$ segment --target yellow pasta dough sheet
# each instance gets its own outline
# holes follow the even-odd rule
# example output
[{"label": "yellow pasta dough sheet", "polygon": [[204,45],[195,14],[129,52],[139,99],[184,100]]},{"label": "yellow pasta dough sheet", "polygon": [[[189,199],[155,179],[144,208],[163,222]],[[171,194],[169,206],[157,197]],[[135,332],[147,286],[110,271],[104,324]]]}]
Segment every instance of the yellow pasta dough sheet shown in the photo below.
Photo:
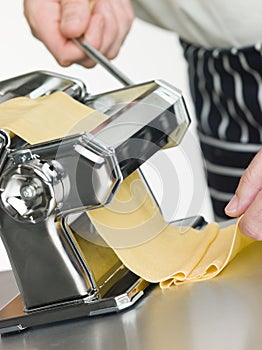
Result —
[{"label": "yellow pasta dough sheet", "polygon": [[[176,227],[164,221],[159,209],[149,193],[138,172],[136,171],[124,180],[111,204],[106,207],[87,212],[88,216],[99,233],[123,263],[132,271],[150,282],[160,282],[161,287],[168,287],[176,284],[207,279],[216,276],[234,257],[240,251],[254,241],[241,234],[237,224],[220,230],[218,223],[211,223],[202,230],[198,230],[188,227]],[[107,116],[98,113],[67,96],[66,94],[59,92],[51,95],[33,100],[26,98],[19,98],[8,101],[0,105],[0,127],[10,131],[32,144],[63,137],[81,131],[90,131],[106,120]]]},{"label": "yellow pasta dough sheet", "polygon": [[148,195],[147,190],[137,171],[125,179],[112,203],[107,207],[88,212],[90,218],[97,230],[114,250],[117,255],[130,270],[150,282],[159,282],[163,288],[185,282],[202,280],[214,277],[244,248],[254,241],[240,233],[237,223],[220,230],[218,223],[208,224],[204,229],[199,230],[188,227],[176,227],[169,224],[164,221],[153,199]]},{"label": "yellow pasta dough sheet", "polygon": [[0,105],[0,127],[11,132],[20,137],[30,144],[34,144],[56,139],[77,133],[83,131],[91,131],[108,118],[108,117],[84,105],[62,92],[55,92],[53,94],[35,99],[31,99],[26,97],[20,97],[9,100]]}]

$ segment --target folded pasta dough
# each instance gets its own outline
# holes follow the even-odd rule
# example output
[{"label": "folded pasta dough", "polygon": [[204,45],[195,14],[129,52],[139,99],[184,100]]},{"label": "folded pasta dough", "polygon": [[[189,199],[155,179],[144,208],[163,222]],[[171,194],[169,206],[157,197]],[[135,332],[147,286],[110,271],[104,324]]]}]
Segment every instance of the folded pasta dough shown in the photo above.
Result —
[{"label": "folded pasta dough", "polygon": [[[215,276],[233,259],[235,255],[252,242],[253,240],[241,234],[238,228],[238,224],[221,229],[217,223],[211,223],[202,230],[198,230],[188,227],[176,227],[165,223],[152,198],[142,193],[147,191],[137,171],[125,179],[112,203],[107,207],[88,212],[90,218],[97,230],[111,247],[126,266],[135,273],[150,282],[159,282],[163,288],[179,283],[207,279]],[[136,234],[137,226],[141,226],[143,230],[139,230],[140,236]],[[126,210],[129,205],[130,211]],[[135,236],[131,237],[134,231]],[[145,220],[140,221],[141,217]]]},{"label": "folded pasta dough", "polygon": [[[167,287],[172,285],[189,281],[198,281],[216,276],[233,258],[236,254],[253,241],[240,233],[237,224],[220,230],[218,223],[211,223],[202,230],[198,230],[188,227],[176,227],[169,224],[164,221],[158,207],[150,195],[138,172],[135,172],[123,181],[117,194],[109,206],[87,212],[87,214],[100,234],[126,266],[132,271],[150,282],[160,282],[161,287]],[[81,131],[90,131],[106,120],[107,116],[100,114],[76,101],[60,91],[51,95],[33,100],[24,97],[13,99],[0,105],[0,127],[11,131],[31,144],[37,143],[63,137]]]}]

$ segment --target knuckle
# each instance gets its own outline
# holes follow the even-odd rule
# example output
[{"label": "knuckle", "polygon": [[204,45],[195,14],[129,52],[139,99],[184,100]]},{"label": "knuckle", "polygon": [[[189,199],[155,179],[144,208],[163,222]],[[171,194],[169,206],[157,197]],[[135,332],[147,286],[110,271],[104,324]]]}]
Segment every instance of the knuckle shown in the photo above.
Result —
[{"label": "knuckle", "polygon": [[63,67],[67,67],[71,65],[72,64],[71,60],[68,59],[63,57],[56,57],[56,61],[59,62],[57,63]]},{"label": "knuckle", "polygon": [[112,23],[110,27],[109,34],[112,39],[112,41],[117,37],[118,33],[118,26],[116,22],[117,21],[112,21]]},{"label": "knuckle", "polygon": [[256,188],[254,189],[259,188],[258,184],[257,183],[257,177],[255,173],[254,168],[250,166],[250,167],[247,168],[244,173],[240,180],[239,185],[236,191],[236,193],[240,193],[241,189]]},{"label": "knuckle", "polygon": [[72,9],[76,7],[74,6],[77,6],[83,2],[80,0],[63,0],[62,2],[64,7],[72,8]]},{"label": "knuckle", "polygon": [[254,179],[254,172],[252,167],[248,167],[245,172],[243,180],[246,184],[251,184],[253,179]]},{"label": "knuckle", "polygon": [[77,17],[80,15],[80,11],[82,8],[82,4],[83,2],[79,0],[63,0],[63,7],[62,5],[63,13],[63,17],[67,18],[67,17],[71,18],[72,17]]},{"label": "knuckle", "polygon": [[84,64],[85,67],[88,68],[94,68],[96,65],[96,63],[92,61],[89,62]]},{"label": "knuckle", "polygon": [[135,14],[133,8],[130,12],[129,10],[128,16],[128,20],[130,25],[131,25],[135,18]]},{"label": "knuckle", "polygon": [[117,57],[117,56],[119,52],[119,51],[117,48],[116,50],[112,50],[107,54],[107,58],[111,60]]},{"label": "knuckle", "polygon": [[30,27],[31,34],[33,35],[33,38],[34,36],[37,40],[39,36],[38,35],[36,30],[31,26]]},{"label": "knuckle", "polygon": [[86,68],[92,68],[96,66],[96,61],[95,63],[92,59],[88,58],[86,58],[76,61],[76,63]]}]

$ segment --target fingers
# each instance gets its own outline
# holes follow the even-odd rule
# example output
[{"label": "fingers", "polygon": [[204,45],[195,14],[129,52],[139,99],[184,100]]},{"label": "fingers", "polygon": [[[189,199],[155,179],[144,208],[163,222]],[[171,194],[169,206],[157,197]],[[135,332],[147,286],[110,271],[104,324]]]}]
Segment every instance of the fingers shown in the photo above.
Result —
[{"label": "fingers", "polygon": [[131,0],[33,0],[24,0],[24,12],[34,36],[43,42],[56,59],[61,66],[68,66],[74,63],[78,63],[86,67],[91,67],[96,64],[83,53],[83,52],[71,39],[80,37],[94,47],[103,53],[107,58],[112,59],[117,55],[124,40],[130,29],[134,16]]},{"label": "fingers", "polygon": [[[104,19],[100,14],[96,14],[91,17],[90,20],[89,38],[88,43],[97,49],[101,48],[102,37],[103,39],[104,25]],[[85,53],[83,58],[77,61],[77,63],[85,67],[90,68],[94,67],[96,64],[92,59],[87,57]],[[84,37],[82,40],[85,41]]]},{"label": "fingers", "polygon": [[85,0],[61,0],[61,21],[60,28],[63,36],[67,39],[80,37],[86,30],[88,25],[90,13],[90,5],[89,1]]},{"label": "fingers", "polygon": [[[117,1],[113,0],[108,0],[109,5],[111,6],[111,10],[113,15],[112,18],[114,17],[116,26],[116,32],[110,31],[110,25],[112,29],[112,24],[108,22],[105,30],[105,34],[108,34],[104,38],[104,45],[103,49],[107,57],[111,59],[115,58],[119,52],[120,48],[124,41],[129,31],[133,21],[134,17],[134,12],[129,0],[121,0]],[[111,35],[111,41],[110,38],[110,33]]]},{"label": "fingers", "polygon": [[[87,42],[98,50],[102,52],[107,58],[111,59],[115,58],[119,51],[121,46],[129,31],[133,21],[134,17],[134,13],[133,9],[129,0],[97,0],[94,4],[91,17],[95,17],[99,16],[103,18],[103,27],[95,28],[95,27],[91,20],[90,22],[84,36],[83,40]],[[100,35],[98,35],[98,31],[100,31]],[[95,34],[96,32],[96,38],[94,34]],[[98,37],[100,40],[99,42]]]},{"label": "fingers", "polygon": [[[97,0],[90,3],[90,1],[86,1],[89,5],[89,18],[87,21],[87,17],[78,12],[86,11],[81,0],[63,0],[61,28],[63,28],[62,33],[68,38],[79,38],[81,35],[83,41],[88,43],[95,48],[104,54],[107,58],[112,59],[116,57],[131,27],[134,17],[134,12],[130,0]],[[90,68],[94,66],[95,62],[91,59],[82,55],[79,59],[75,56],[71,58],[71,62],[63,60],[63,65],[67,65],[71,63],[76,62],[86,67]],[[80,26],[78,21],[81,21],[89,24]]]},{"label": "fingers", "polygon": [[[24,13],[34,36],[43,42],[56,59],[59,64],[63,66],[67,66],[73,63],[85,58],[84,53],[72,42],[70,38],[65,37],[62,32],[60,26],[62,13],[60,0],[24,0]],[[85,14],[86,18],[84,22],[88,24],[89,16],[89,12]],[[86,0],[80,0],[85,3],[89,1]]]},{"label": "fingers", "polygon": [[225,209],[226,214],[234,217],[242,215],[248,208],[262,189],[262,151],[261,149],[251,162],[241,178],[238,186],[234,196]]},{"label": "fingers", "polygon": [[230,216],[236,217],[244,214],[239,223],[240,231],[247,236],[251,237],[258,240],[262,240],[262,151],[261,149],[254,158],[246,170],[241,178],[234,197],[232,199],[229,203],[225,209],[226,214]]}]

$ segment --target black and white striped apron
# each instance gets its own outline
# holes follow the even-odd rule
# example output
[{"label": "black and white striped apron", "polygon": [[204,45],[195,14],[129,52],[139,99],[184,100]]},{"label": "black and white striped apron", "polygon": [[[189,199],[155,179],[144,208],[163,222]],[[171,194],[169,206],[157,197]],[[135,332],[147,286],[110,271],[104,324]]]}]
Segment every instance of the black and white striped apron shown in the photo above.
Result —
[{"label": "black and white striped apron", "polygon": [[243,172],[262,145],[262,48],[261,44],[241,49],[224,50],[199,48],[185,42],[181,41],[188,67],[190,86],[198,123],[198,133],[207,171],[207,178],[216,220],[225,219],[224,207],[232,197]]}]

